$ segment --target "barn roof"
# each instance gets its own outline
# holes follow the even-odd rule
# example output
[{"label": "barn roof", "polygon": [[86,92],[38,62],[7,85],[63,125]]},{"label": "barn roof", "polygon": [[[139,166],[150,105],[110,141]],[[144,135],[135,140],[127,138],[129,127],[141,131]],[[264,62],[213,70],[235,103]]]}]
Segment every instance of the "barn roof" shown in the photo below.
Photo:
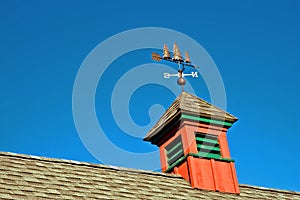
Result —
[{"label": "barn roof", "polygon": [[32,199],[219,199],[233,199],[237,200],[246,199],[252,199],[271,200],[275,199],[294,200],[300,200],[300,193],[296,192],[259,187],[247,185],[240,185],[241,194],[237,195],[194,189],[181,176],[177,175],[118,167],[59,159],[55,159],[11,153],[0,152],[0,199],[23,199],[27,198]]}]

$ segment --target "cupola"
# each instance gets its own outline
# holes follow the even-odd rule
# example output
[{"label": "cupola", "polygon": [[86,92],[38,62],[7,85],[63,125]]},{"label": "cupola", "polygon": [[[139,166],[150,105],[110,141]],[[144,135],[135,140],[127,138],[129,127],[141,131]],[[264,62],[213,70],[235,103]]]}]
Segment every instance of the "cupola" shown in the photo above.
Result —
[{"label": "cupola", "polygon": [[143,141],[148,141],[159,147],[160,153],[160,158],[162,171],[167,173],[180,174],[184,179],[190,183],[193,188],[238,194],[240,193],[234,162],[230,155],[226,134],[228,129],[237,121],[237,118],[230,114],[193,95],[183,91],[161,117],[158,121],[145,137]]}]

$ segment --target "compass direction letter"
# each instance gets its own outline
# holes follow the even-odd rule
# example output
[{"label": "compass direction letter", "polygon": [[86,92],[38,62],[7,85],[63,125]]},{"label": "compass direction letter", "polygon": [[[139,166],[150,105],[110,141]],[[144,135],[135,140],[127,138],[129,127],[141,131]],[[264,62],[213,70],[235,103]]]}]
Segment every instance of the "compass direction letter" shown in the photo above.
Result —
[{"label": "compass direction letter", "polygon": [[191,74],[193,78],[196,77],[197,78],[198,77],[198,73],[196,72],[191,72]]},{"label": "compass direction letter", "polygon": [[170,74],[168,73],[164,73],[164,78],[170,78]]}]

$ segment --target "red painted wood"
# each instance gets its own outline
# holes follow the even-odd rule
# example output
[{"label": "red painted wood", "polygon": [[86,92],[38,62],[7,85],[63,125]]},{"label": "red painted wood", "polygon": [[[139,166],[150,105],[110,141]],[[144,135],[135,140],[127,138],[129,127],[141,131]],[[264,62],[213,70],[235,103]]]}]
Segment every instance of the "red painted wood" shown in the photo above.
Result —
[{"label": "red painted wood", "polygon": [[161,145],[160,150],[160,159],[162,171],[163,172],[167,169],[168,165],[167,167],[166,154],[165,150]]},{"label": "red painted wood", "polygon": [[240,191],[237,177],[236,172],[235,166],[234,163],[230,163],[232,173],[232,177],[234,182],[235,192],[236,194],[240,194]]},{"label": "red painted wood", "polygon": [[189,152],[188,138],[187,135],[186,127],[182,127],[181,130],[182,141],[183,145],[184,155],[188,154]]},{"label": "red painted wood", "polygon": [[190,181],[189,181],[192,187],[197,188],[199,188],[200,187],[197,179],[197,165],[195,161],[194,163],[194,158],[192,157],[188,157],[187,160],[188,169],[189,177]]},{"label": "red painted wood", "polygon": [[174,172],[175,174],[179,174],[178,167],[174,167]]},{"label": "red painted wood", "polygon": [[[234,163],[211,159],[207,159],[190,156],[188,156],[186,160],[175,167],[171,173],[174,174],[180,174],[186,181],[190,182],[192,187],[201,189],[218,191],[222,192],[233,193],[239,194],[240,192],[235,170]],[[205,124],[198,123],[193,121],[184,120],[180,124],[180,126],[177,126],[167,134],[169,136],[165,138],[160,142],[160,153],[161,159],[162,171],[165,171],[168,167],[167,165],[165,147],[171,142],[181,134],[184,151],[184,155],[191,153],[198,153],[195,136],[195,132],[198,132],[217,135],[220,146],[221,152],[223,158],[230,158],[230,154],[227,140],[226,136],[227,128]]]},{"label": "red painted wood", "polygon": [[230,158],[230,154],[227,140],[226,133],[221,133],[221,135],[219,137],[219,143],[221,151],[222,157],[225,158]]},{"label": "red painted wood", "polygon": [[194,133],[193,128],[188,126],[186,126],[181,129],[182,133],[183,146],[184,150],[184,155],[187,155],[189,153],[198,153],[197,151],[197,147],[195,137],[193,133]]},{"label": "red painted wood", "polygon": [[183,162],[178,168],[178,174],[180,174],[186,181],[190,182],[190,178],[189,175],[190,177],[188,166],[187,161]]},{"label": "red painted wood", "polygon": [[214,159],[210,159],[210,162],[212,167],[212,171],[213,177],[215,188],[216,191],[220,191],[220,186],[221,184],[219,182],[217,172],[217,168],[215,162],[215,160]]},{"label": "red painted wood", "polygon": [[195,128],[191,126],[187,126],[183,127],[185,128],[186,144],[186,148],[187,150],[186,154],[191,153],[196,153],[196,154],[198,153],[197,148],[196,140],[194,132],[195,132]]},{"label": "red painted wood", "polygon": [[216,161],[217,171],[217,179],[218,179],[220,184],[219,187],[221,192],[235,193],[235,186],[231,169],[230,163],[224,162]]},{"label": "red painted wood", "polygon": [[191,157],[191,158],[193,169],[191,169],[193,172],[192,176],[194,176],[191,179],[195,180],[196,183],[195,184],[191,186],[201,189],[210,190],[215,190],[215,186],[213,176],[212,167],[210,161],[211,160],[198,158]]}]

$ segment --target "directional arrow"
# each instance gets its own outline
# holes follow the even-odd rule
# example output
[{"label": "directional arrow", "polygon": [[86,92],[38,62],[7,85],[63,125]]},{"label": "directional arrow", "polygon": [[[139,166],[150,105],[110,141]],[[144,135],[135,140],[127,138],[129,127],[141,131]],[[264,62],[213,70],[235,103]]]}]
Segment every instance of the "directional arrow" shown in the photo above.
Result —
[{"label": "directional arrow", "polygon": [[191,72],[191,74],[182,74],[183,78],[185,76],[192,76],[193,78],[197,78],[198,76],[198,72],[197,71],[195,72]]},{"label": "directional arrow", "polygon": [[[181,76],[180,73],[175,74],[165,73],[164,74],[164,78],[176,77],[180,77]],[[197,71],[195,72],[191,72],[191,74],[186,74],[182,73],[182,77],[187,76],[192,76],[194,78],[198,78],[198,72]]]}]

